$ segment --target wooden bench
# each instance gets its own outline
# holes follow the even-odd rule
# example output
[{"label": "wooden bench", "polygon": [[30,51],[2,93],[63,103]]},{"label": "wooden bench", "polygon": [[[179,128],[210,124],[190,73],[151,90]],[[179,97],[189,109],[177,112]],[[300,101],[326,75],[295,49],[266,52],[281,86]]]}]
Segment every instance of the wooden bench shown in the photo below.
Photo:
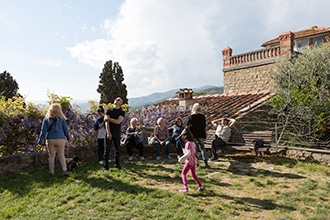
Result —
[{"label": "wooden bench", "polygon": [[[154,131],[154,127],[142,127],[141,130],[142,131],[145,138],[143,143],[145,156],[146,157],[150,156],[155,154],[155,150],[154,145],[149,145],[148,142],[148,137],[152,136],[152,135]],[[174,145],[171,141],[170,148],[170,154],[172,154],[176,153],[175,143]],[[126,154],[126,147],[122,147],[123,149],[123,153]],[[165,148],[161,148],[162,154],[164,154],[164,152]],[[124,135],[125,134],[122,134],[122,138]],[[135,150],[134,153],[136,152]]]},{"label": "wooden bench", "polygon": [[[233,153],[239,151],[246,152],[254,152],[258,157],[258,155],[262,156],[262,153],[266,154],[270,154],[269,148],[270,150],[272,139],[272,131],[255,131],[251,132],[245,131],[239,131],[233,130],[229,140],[225,148],[220,150],[223,153]],[[214,137],[215,133],[215,130],[209,130],[207,133],[207,137],[205,143],[205,148],[207,149],[211,149],[212,147],[212,141]],[[253,141],[257,139],[262,139],[264,144],[263,147],[257,148],[254,147]]]}]

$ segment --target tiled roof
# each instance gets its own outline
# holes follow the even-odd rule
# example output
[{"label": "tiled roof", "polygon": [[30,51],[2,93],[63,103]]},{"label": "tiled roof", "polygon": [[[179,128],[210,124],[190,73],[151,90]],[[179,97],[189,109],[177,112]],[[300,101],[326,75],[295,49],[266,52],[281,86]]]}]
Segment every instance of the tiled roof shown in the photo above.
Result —
[{"label": "tiled roof", "polygon": [[[213,120],[217,118],[227,117],[232,118],[238,119],[262,105],[270,98],[270,93],[267,89],[263,91],[259,91],[244,93],[227,93],[221,94],[205,95],[194,97],[194,102],[197,102],[204,106],[206,118],[209,124]],[[178,98],[170,98],[159,104],[162,105],[177,105],[179,100]],[[190,113],[190,109],[182,112],[181,117],[185,119]]]},{"label": "tiled roof", "polygon": [[[294,36],[295,39],[309,36],[323,33],[330,32],[330,28],[319,28],[316,26],[311,27],[313,28],[297,31],[298,32],[293,32]],[[279,37],[272,39],[265,42],[260,46],[264,46],[272,44],[279,43]]]}]

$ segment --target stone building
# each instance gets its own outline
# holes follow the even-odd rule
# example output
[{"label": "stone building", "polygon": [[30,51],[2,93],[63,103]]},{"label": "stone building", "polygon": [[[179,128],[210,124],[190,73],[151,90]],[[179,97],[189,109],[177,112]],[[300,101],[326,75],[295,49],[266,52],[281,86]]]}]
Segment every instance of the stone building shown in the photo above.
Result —
[{"label": "stone building", "polygon": [[268,90],[272,92],[274,91],[274,84],[271,78],[272,73],[276,70],[275,62],[279,59],[289,59],[294,55],[298,53],[302,53],[305,48],[309,49],[315,46],[326,44],[330,39],[330,28],[318,28],[316,25],[311,28],[294,32],[284,32],[275,38],[265,42],[260,46],[264,47],[261,49],[244,53],[235,55],[232,54],[233,52],[232,48],[227,47],[222,50],[223,60],[224,86],[224,93],[241,92],[248,92],[262,90]]}]

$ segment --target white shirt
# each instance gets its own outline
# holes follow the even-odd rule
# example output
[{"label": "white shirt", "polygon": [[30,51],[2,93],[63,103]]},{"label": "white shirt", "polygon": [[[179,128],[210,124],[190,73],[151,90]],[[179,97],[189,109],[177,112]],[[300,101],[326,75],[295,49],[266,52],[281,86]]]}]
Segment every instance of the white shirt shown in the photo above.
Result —
[{"label": "white shirt", "polygon": [[227,143],[229,140],[231,134],[231,130],[229,126],[227,125],[221,126],[223,125],[218,125],[216,130],[215,134],[219,137],[225,142]]}]

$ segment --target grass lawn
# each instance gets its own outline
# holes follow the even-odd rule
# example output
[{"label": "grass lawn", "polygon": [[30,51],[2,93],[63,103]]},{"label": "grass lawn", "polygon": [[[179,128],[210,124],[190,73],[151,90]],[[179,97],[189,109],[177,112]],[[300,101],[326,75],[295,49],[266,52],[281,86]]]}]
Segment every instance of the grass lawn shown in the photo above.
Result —
[{"label": "grass lawn", "polygon": [[58,164],[56,171],[57,177],[49,177],[47,169],[30,172],[23,172],[15,175],[1,176],[0,183],[0,219],[146,219],[245,219],[330,219],[330,168],[321,165],[301,162],[291,159],[271,157],[264,158],[257,161],[252,157],[247,156],[225,157],[217,162],[210,163],[211,168],[197,167],[197,173],[206,189],[204,192],[197,192],[197,185],[188,174],[189,193],[183,193],[178,192],[182,185],[181,174],[182,164],[166,160],[162,162],[149,161],[143,162],[122,162],[123,170],[113,168],[106,172],[103,171],[102,166],[95,162],[82,162],[76,171],[72,172],[70,177],[66,178],[62,176]]}]

